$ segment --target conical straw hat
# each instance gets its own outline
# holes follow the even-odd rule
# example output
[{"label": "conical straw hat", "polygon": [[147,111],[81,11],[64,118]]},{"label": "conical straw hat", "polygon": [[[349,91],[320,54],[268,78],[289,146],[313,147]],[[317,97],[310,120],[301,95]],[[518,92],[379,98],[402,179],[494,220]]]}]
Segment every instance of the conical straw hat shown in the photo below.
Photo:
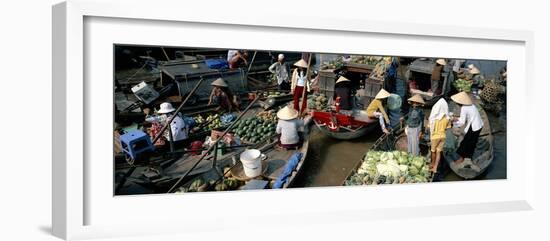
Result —
[{"label": "conical straw hat", "polygon": [[219,78],[217,79],[211,83],[212,86],[227,87],[228,87],[227,83],[221,78]]},{"label": "conical straw hat", "polygon": [[464,105],[472,105],[473,103],[471,99],[467,93],[463,91],[459,93],[452,96],[451,97],[452,100],[457,103]]},{"label": "conical straw hat", "polygon": [[420,94],[417,94],[413,95],[410,99],[409,97],[408,101],[415,102],[421,104],[425,104],[425,102],[421,96]]},{"label": "conical straw hat", "polygon": [[282,120],[291,120],[297,118],[299,114],[298,111],[297,111],[292,108],[288,106],[286,106],[277,112],[277,117]]},{"label": "conical straw hat", "polygon": [[340,76],[336,82],[334,83],[346,82],[348,82],[351,81],[343,76]]},{"label": "conical straw hat", "polygon": [[294,62],[294,66],[305,68],[308,68],[308,65],[306,61],[302,59],[301,59],[295,63]]},{"label": "conical straw hat", "polygon": [[446,65],[447,63],[445,59],[437,59],[436,62],[437,63],[441,65]]},{"label": "conical straw hat", "polygon": [[386,98],[390,96],[390,93],[383,89],[381,89],[377,94],[375,97],[375,99],[382,99]]},{"label": "conical straw hat", "polygon": [[476,67],[475,66],[469,70],[469,73],[474,74],[479,74],[480,72],[480,70]]}]

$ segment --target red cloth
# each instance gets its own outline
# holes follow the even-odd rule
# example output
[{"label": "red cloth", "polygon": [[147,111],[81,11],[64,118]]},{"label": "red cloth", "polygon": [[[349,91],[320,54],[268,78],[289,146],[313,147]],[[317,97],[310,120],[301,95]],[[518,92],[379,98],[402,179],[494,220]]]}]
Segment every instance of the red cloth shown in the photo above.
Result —
[{"label": "red cloth", "polygon": [[302,96],[304,89],[304,87],[302,86],[296,86],[294,90],[293,100],[294,108],[294,109],[299,111],[300,113],[304,112],[307,107],[307,91],[305,92],[304,97],[302,101],[302,107],[300,112],[299,105],[299,100]]}]

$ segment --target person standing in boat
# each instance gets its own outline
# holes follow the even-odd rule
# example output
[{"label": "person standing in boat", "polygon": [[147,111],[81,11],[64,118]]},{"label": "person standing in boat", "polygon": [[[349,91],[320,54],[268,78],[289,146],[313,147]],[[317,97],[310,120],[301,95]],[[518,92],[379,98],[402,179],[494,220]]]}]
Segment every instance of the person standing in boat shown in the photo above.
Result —
[{"label": "person standing in boat", "polygon": [[[416,94],[407,100],[410,106],[406,121],[405,133],[407,137],[408,153],[415,155],[420,155],[419,141],[423,132],[424,126],[424,113],[421,106],[425,104],[424,99],[418,94]],[[401,121],[406,120],[402,116]]]},{"label": "person standing in boat", "polygon": [[451,99],[460,106],[460,118],[454,117],[453,120],[458,127],[465,126],[464,131],[465,135],[459,146],[457,150],[457,154],[461,157],[453,162],[458,165],[462,164],[466,160],[471,161],[478,142],[479,136],[484,124],[479,112],[470,97],[467,93],[463,91],[450,97]]},{"label": "person standing in boat", "polygon": [[446,130],[451,128],[451,123],[450,116],[448,110],[448,104],[444,98],[440,98],[432,108],[430,113],[429,120],[430,137],[431,147],[430,149],[431,153],[431,162],[430,166],[433,173],[437,173],[438,167],[445,142],[446,138]]},{"label": "person standing in boat", "polygon": [[272,64],[268,69],[272,74],[275,74],[279,88],[279,90],[283,90],[286,91],[290,90],[289,75],[289,68],[287,64],[286,64],[284,60],[285,56],[283,54],[279,54],[278,57],[278,61]]},{"label": "person standing in boat", "polygon": [[208,105],[217,104],[216,112],[222,110],[222,111],[231,112],[236,109],[238,110],[238,103],[236,98],[229,89],[227,84],[222,78],[218,78],[210,84],[213,86],[209,99]]},{"label": "person standing in boat", "polygon": [[389,118],[384,108],[384,104],[389,96],[390,96],[390,93],[383,89],[382,89],[376,94],[375,99],[371,101],[366,110],[367,112],[368,117],[372,119],[379,120],[379,123],[382,130],[385,134],[389,134],[390,133],[388,129],[386,127],[386,123],[390,124],[389,123]]},{"label": "person standing in boat", "polygon": [[[167,140],[173,142],[174,146],[178,147],[182,147],[187,145],[189,128],[179,113],[175,113],[176,109],[168,102],[165,102],[160,105],[160,108],[157,112],[158,115],[148,115],[145,120],[151,123],[158,123],[165,126],[169,119],[174,115],[176,115],[170,124],[169,129],[170,127],[170,131],[167,129],[163,134],[163,137]],[[170,132],[171,131],[172,136],[170,138]]]},{"label": "person standing in boat", "polygon": [[[303,114],[307,107],[307,95],[310,90],[310,83],[307,74],[308,63],[305,60],[301,59],[294,64],[297,68],[293,70],[291,81],[291,93],[293,93],[293,106],[295,110],[299,111],[299,114]],[[299,104],[300,100],[303,96],[301,110]]]},{"label": "person standing in boat", "polygon": [[444,67],[447,63],[445,59],[437,59],[432,70],[431,79],[431,92],[435,95],[439,95],[441,91],[442,83],[441,84],[442,79],[442,75]]},{"label": "person standing in boat", "polygon": [[277,112],[278,122],[276,128],[276,133],[279,134],[279,144],[282,148],[289,149],[294,149],[300,147],[303,140],[299,130],[304,126],[304,120],[298,119],[299,115],[298,111],[288,106],[286,106]]},{"label": "person standing in boat", "polygon": [[339,103],[340,109],[345,110],[350,110],[352,109],[351,102],[351,89],[350,85],[351,81],[343,76],[340,76],[336,82],[335,83],[334,96],[334,100],[335,100],[339,98]]}]

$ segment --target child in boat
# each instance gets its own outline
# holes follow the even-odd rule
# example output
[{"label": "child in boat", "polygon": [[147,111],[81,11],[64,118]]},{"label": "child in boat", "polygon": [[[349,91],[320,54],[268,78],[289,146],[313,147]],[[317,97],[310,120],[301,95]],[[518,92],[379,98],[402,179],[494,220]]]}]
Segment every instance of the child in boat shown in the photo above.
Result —
[{"label": "child in boat", "polygon": [[[408,99],[408,101],[411,107],[407,115],[406,122],[405,133],[407,137],[408,152],[414,155],[420,155],[419,143],[420,137],[423,132],[424,126],[424,114],[421,106],[425,104],[424,100],[419,94],[415,94],[415,95]],[[406,119],[403,116],[401,119],[402,120]]]},{"label": "child in boat", "polygon": [[280,134],[279,139],[279,145],[286,149],[292,149],[300,147],[302,143],[302,136],[299,131],[304,125],[304,121],[298,118],[299,114],[296,110],[288,106],[286,106],[277,112],[277,116],[279,119],[276,128],[276,133]]},{"label": "child in boat", "polygon": [[451,124],[450,117],[448,110],[448,104],[444,98],[440,98],[432,108],[429,118],[430,137],[431,145],[430,152],[431,150],[431,162],[430,166],[433,173],[437,173],[438,167],[441,157],[446,138],[446,130],[451,128]]},{"label": "child in boat", "polygon": [[386,123],[389,123],[389,118],[384,108],[384,103],[390,95],[390,93],[383,89],[381,89],[366,109],[368,117],[372,119],[378,119],[382,130],[385,134],[389,134],[389,130],[386,127]]}]

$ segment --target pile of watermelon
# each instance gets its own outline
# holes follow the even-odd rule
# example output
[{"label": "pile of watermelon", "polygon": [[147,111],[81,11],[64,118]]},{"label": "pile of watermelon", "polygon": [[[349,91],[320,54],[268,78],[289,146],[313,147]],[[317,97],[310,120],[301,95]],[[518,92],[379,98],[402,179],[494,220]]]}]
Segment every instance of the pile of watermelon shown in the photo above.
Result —
[{"label": "pile of watermelon", "polygon": [[240,137],[241,141],[249,143],[258,143],[265,142],[271,139],[276,133],[276,122],[274,119],[270,119],[258,117],[253,117],[248,119],[238,121],[235,126],[234,132]]}]

